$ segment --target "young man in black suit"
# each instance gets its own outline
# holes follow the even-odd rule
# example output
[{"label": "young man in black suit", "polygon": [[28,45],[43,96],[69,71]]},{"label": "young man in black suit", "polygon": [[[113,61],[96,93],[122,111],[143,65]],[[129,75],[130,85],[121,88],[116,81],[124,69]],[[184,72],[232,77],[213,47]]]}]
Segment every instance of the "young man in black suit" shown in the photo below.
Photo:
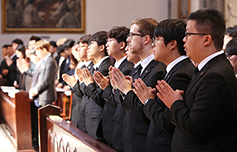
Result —
[{"label": "young man in black suit", "polygon": [[[165,63],[166,67],[166,73],[164,74],[162,79],[166,81],[174,89],[179,89],[186,90],[189,83],[191,81],[194,69],[194,66],[186,55],[183,45],[184,45],[183,39],[185,34],[186,25],[184,21],[176,19],[167,19],[160,22],[157,26],[154,32],[153,47],[154,55],[154,59],[161,62]],[[159,98],[155,98],[155,89],[149,88],[145,85],[143,81],[139,78],[138,80],[135,80],[134,87],[135,87],[134,92],[139,98],[141,102],[140,104],[144,104],[144,111],[146,115],[151,121],[147,137],[147,151],[154,151],[171,152],[171,145],[172,137],[175,127],[169,120],[169,110]],[[135,105],[131,102],[132,108],[134,113],[137,113],[136,109],[137,103]],[[136,115],[139,116],[139,113]]]},{"label": "young man in black suit", "polygon": [[[119,151],[123,150],[123,146],[121,146],[122,136],[121,137],[122,131],[121,124],[123,124],[123,119],[120,117],[124,117],[125,109],[118,104],[118,102],[115,96],[120,96],[120,93],[110,85],[110,82],[108,77],[104,77],[100,72],[96,72],[93,77],[94,79],[103,91],[102,94],[102,98],[104,98],[107,102],[104,103],[103,113],[102,120],[102,127],[105,140],[108,142],[108,145],[118,151]],[[115,67],[122,71],[124,75],[129,75],[134,65],[132,62],[127,61],[125,50],[127,44],[126,40],[128,33],[129,35],[129,30],[127,27],[121,26],[117,26],[119,27],[114,27],[108,32],[107,49],[108,55],[113,56],[116,61],[114,65],[114,67]]]},{"label": "young man in black suit", "polygon": [[[135,103],[139,103],[140,102],[138,98],[132,90],[132,83],[133,79],[137,79],[139,76],[149,87],[155,87],[157,80],[160,80],[165,70],[165,66],[162,62],[156,61],[154,59],[152,48],[152,39],[154,30],[158,23],[155,19],[149,18],[138,18],[133,21],[131,25],[130,30],[129,36],[127,40],[132,53],[137,54],[141,59],[141,63],[140,65],[132,77],[126,77],[122,73],[121,71],[113,67],[111,71],[112,75],[112,78],[116,85],[115,85],[124,95],[124,99],[122,102],[123,107],[127,110],[125,115],[124,122],[124,129],[123,133],[124,143],[124,152],[131,152],[135,151],[137,152],[141,151],[142,152],[146,151],[146,142],[147,136],[150,120],[144,115],[142,120],[132,113],[129,104],[131,101]],[[138,111],[141,110],[143,111],[143,109],[137,109]],[[129,78],[129,80],[125,79]]]},{"label": "young man in black suit", "polygon": [[[65,82],[72,88],[73,98],[72,96],[71,115],[70,121],[77,127],[84,131],[85,131],[84,123],[80,123],[85,121],[84,120],[85,117],[82,111],[83,111],[84,107],[85,104],[81,104],[82,102],[82,98],[84,98],[86,97],[82,92],[80,89],[80,84],[82,81],[81,77],[75,76],[70,76],[67,74],[63,74],[62,77]],[[79,69],[88,68],[89,70],[94,67],[92,66],[94,65],[93,62],[87,59],[87,53],[88,47],[91,37],[90,33],[86,35],[83,35],[79,40],[79,44],[77,44],[72,48],[73,50],[74,56],[76,57],[80,64],[77,68],[76,70]]]},{"label": "young man in black suit", "polygon": [[170,119],[172,123],[176,125],[172,142],[172,151],[176,152],[185,151],[197,151],[202,152],[211,151],[215,152],[219,151],[224,152],[233,152],[237,151],[237,124],[235,120],[237,119],[237,96],[236,81],[232,67],[222,50],[224,34],[225,34],[225,21],[223,15],[215,9],[200,9],[190,14],[187,19],[186,36],[183,40],[185,42],[184,46],[188,57],[199,65],[195,68],[196,73],[190,83],[186,91],[178,90],[174,91],[165,81],[159,81],[157,88],[159,92],[157,95],[167,106],[170,110]]},{"label": "young man in black suit", "polygon": [[88,51],[87,52],[87,56],[89,60],[93,60],[94,64],[93,68],[89,71],[86,67],[81,71],[82,79],[83,77],[83,82],[80,86],[83,93],[87,95],[89,97],[85,108],[85,126],[86,132],[95,138],[100,140],[103,141],[103,136],[101,123],[100,123],[102,116],[103,107],[105,102],[103,98],[101,97],[102,89],[94,82],[93,77],[94,71],[98,71],[105,76],[107,76],[109,71],[109,67],[113,64],[110,59],[107,53],[106,49],[106,45],[108,36],[106,31],[99,31],[92,35]]}]

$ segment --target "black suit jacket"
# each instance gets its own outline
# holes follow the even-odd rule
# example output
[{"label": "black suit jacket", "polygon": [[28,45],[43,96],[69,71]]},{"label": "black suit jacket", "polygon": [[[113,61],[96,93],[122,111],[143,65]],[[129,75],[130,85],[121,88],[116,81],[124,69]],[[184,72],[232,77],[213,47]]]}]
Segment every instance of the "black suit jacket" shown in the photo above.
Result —
[{"label": "black suit jacket", "polygon": [[[132,152],[136,151],[137,152],[141,151],[142,152],[146,151],[146,142],[148,130],[150,122],[150,121],[145,115],[143,111],[143,106],[139,104],[135,109],[132,108],[134,104],[140,102],[138,98],[134,93],[133,91],[129,91],[125,97],[124,101],[122,103],[123,106],[127,111],[125,115],[124,122],[124,151],[128,152]],[[144,70],[140,76],[140,77],[148,87],[155,87],[156,83],[157,85],[157,80],[161,80],[163,74],[166,66],[161,62],[156,61],[152,60]],[[133,111],[140,111],[137,113],[133,113]],[[136,77],[136,73],[133,78]],[[136,115],[138,114],[139,116]]]},{"label": "black suit jacket", "polygon": [[[117,104],[120,103],[115,99],[115,95],[116,93],[118,97],[121,94],[117,91],[116,90],[113,94],[112,89],[113,89],[111,85],[110,85],[104,89],[102,93],[102,98],[106,101],[103,109],[102,124],[103,132],[105,140],[110,143],[113,143],[113,147],[117,150],[123,150],[122,141],[122,129],[124,112],[125,112],[124,108]],[[127,61],[127,59],[125,59],[118,68],[124,75],[129,75],[134,65],[132,62]]]},{"label": "black suit jacket", "polygon": [[[17,68],[16,64],[17,56],[15,55],[12,59],[13,62],[12,63],[10,66],[8,66],[5,59],[1,62],[0,69],[0,73],[3,77],[4,78],[8,81],[8,84],[9,86],[13,86],[14,81],[17,80]],[[7,69],[8,71],[8,73],[5,77],[2,73],[3,69]]]},{"label": "black suit jacket", "polygon": [[[103,139],[102,127],[100,122],[102,117],[102,112],[104,105],[105,101],[104,100],[101,96],[102,92],[102,90],[96,83],[92,83],[90,84],[84,88],[84,93],[88,95],[89,96],[89,100],[86,106],[85,112],[86,116],[86,132],[97,139]],[[98,71],[104,75],[105,76],[107,76],[109,71],[109,67],[113,64],[110,59],[111,58],[106,58],[100,65]],[[93,75],[93,71],[91,71],[92,73]]]},{"label": "black suit jacket", "polygon": [[[164,103],[157,97],[156,101],[155,99],[150,99],[148,103],[144,106],[144,111],[146,115],[151,121],[147,137],[147,150],[150,151],[154,151],[171,152],[171,145],[172,137],[175,127],[171,122],[170,124],[169,116],[170,116],[168,107],[166,107]],[[179,89],[185,91],[192,78],[194,67],[190,60],[188,58],[181,61],[174,66],[166,76],[164,79],[174,90]]]},{"label": "black suit jacket", "polygon": [[[86,130],[82,127],[79,126],[85,126],[84,124],[80,124],[84,122],[83,119],[84,118],[86,117],[81,113],[79,112],[84,111],[81,109],[84,109],[83,103],[82,105],[80,105],[84,94],[83,93],[80,89],[80,84],[78,80],[77,85],[76,83],[74,87],[73,85],[72,91],[73,95],[72,99],[71,112],[71,117],[70,119],[74,125],[84,131]],[[90,69],[93,68],[93,62],[91,62],[86,68]],[[85,68],[85,66],[82,66],[81,69]],[[80,120],[82,120],[81,122],[77,122]],[[82,116],[79,115],[81,114]]]},{"label": "black suit jacket", "polygon": [[184,101],[178,100],[173,103],[170,113],[171,120],[177,127],[173,135],[172,148],[173,152],[187,151],[192,152],[197,151],[202,152],[206,151],[219,152],[232,152],[237,151],[237,114],[237,98],[236,79],[234,76],[233,69],[223,53],[210,60],[192,80],[189,85],[185,94]]}]

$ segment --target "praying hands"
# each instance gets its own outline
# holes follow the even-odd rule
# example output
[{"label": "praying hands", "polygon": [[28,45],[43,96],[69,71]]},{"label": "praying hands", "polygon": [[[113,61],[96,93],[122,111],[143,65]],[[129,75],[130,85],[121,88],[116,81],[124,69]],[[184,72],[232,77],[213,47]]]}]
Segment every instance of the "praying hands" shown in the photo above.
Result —
[{"label": "praying hands", "polygon": [[158,85],[156,85],[156,87],[159,92],[157,94],[158,97],[165,103],[168,108],[171,108],[172,104],[177,100],[183,100],[183,96],[181,96],[185,93],[183,92],[185,91],[179,90],[178,89],[174,91],[170,86],[168,83],[163,80],[161,81],[157,81]]}]

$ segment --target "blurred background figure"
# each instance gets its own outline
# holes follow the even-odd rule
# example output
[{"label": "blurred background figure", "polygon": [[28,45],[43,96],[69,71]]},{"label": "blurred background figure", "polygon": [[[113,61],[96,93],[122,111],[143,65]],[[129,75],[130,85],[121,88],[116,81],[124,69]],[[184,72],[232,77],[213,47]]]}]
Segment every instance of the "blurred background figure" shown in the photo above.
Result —
[{"label": "blurred background figure", "polygon": [[237,37],[232,39],[227,43],[225,51],[226,55],[230,62],[233,67],[236,78],[237,78]]},{"label": "blurred background figure", "polygon": [[236,37],[237,37],[237,27],[229,27],[227,28],[226,29],[225,35],[224,39],[223,50],[225,50],[227,43],[232,39]]}]

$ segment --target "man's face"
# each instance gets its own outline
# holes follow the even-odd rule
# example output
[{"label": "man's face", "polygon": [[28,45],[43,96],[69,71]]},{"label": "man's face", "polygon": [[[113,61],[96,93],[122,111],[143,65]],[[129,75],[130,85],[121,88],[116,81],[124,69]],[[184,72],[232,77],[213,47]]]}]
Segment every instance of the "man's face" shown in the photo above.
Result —
[{"label": "man's face", "polygon": [[164,39],[164,38],[160,36],[159,37],[155,37],[154,41],[153,42],[153,49],[154,59],[158,61],[165,62],[165,60],[167,57],[168,55],[169,57],[169,50],[167,46],[166,44],[165,46]]},{"label": "man's face", "polygon": [[78,58],[81,60],[87,60],[87,56],[88,44],[86,43],[81,43],[80,41],[78,49]]},{"label": "man's face", "polygon": [[[200,63],[203,58],[202,59],[203,55],[202,48],[204,40],[204,35],[198,35],[186,34],[186,35],[183,39],[183,40],[185,43],[184,45],[187,56],[196,63]],[[199,33],[196,29],[195,27],[196,21],[192,20],[188,20],[186,29],[186,33]]]},{"label": "man's face", "polygon": [[226,34],[225,33],[224,39],[223,50],[225,50],[227,44],[233,37]]},{"label": "man's face", "polygon": [[99,54],[100,49],[97,42],[95,41],[91,41],[91,42],[88,48],[87,52],[87,56],[88,60],[94,60],[97,56],[98,52]]},{"label": "man's face", "polygon": [[5,47],[3,48],[2,49],[2,55],[4,58],[7,54],[8,56],[7,48]]},{"label": "man's face", "polygon": [[128,45],[125,49],[126,53],[127,60],[131,62],[136,63],[140,60],[140,57],[136,54],[132,54],[131,50]]},{"label": "man's face", "polygon": [[118,42],[115,38],[108,38],[106,45],[107,49],[108,55],[112,56],[116,55],[116,53],[120,51],[120,46]]},{"label": "man's face", "polygon": [[15,52],[11,46],[7,47],[7,54],[11,56],[11,55],[15,53]]},{"label": "man's face", "polygon": [[132,53],[134,54],[138,54],[142,53],[143,47],[144,47],[143,44],[143,40],[142,42],[143,36],[139,35],[140,33],[138,31],[138,27],[139,29],[138,25],[134,24],[130,27],[130,35],[127,39],[128,44],[129,42],[129,47]]},{"label": "man's face", "polygon": [[15,52],[18,45],[17,43],[12,43],[12,47],[14,52]]}]

